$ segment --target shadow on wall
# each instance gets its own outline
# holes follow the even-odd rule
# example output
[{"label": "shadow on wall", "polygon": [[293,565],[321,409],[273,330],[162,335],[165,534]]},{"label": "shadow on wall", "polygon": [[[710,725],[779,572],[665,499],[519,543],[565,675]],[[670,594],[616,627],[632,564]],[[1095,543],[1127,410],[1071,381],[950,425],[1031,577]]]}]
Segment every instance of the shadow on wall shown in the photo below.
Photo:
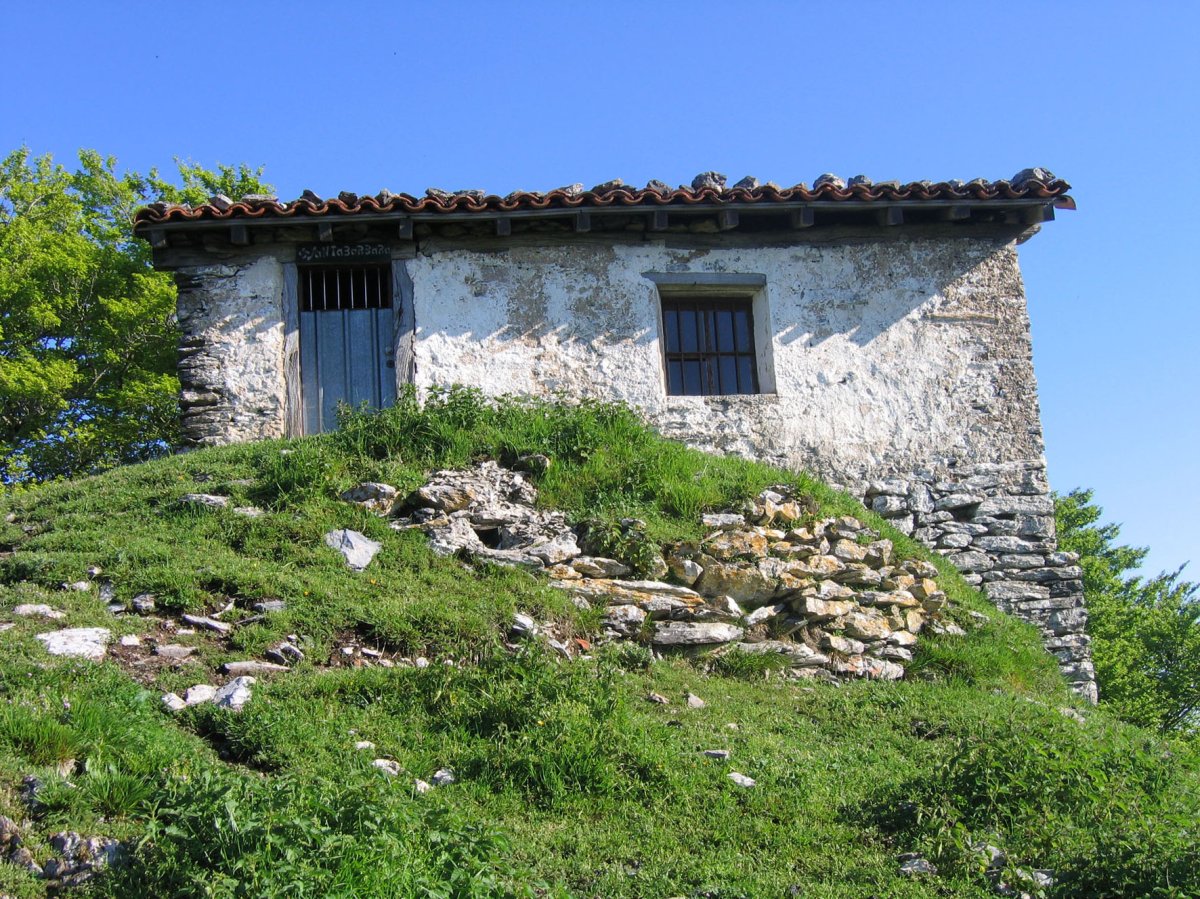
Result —
[{"label": "shadow on wall", "polygon": [[[837,337],[863,347],[924,306],[937,314],[937,320],[951,322],[964,311],[979,321],[978,306],[993,297],[1021,297],[1021,287],[1013,252],[1000,240],[952,240],[894,241],[819,248],[813,247],[760,250],[761,259],[750,259],[744,273],[761,272],[766,276],[773,341],[778,345],[805,344],[812,347]],[[611,247],[579,247],[577,267],[568,268],[561,257],[544,265],[518,260],[509,265],[498,264],[494,253],[472,266],[469,257],[461,279],[436,284],[437,304],[417,296],[420,340],[435,335],[451,341],[536,344],[551,339],[561,345],[583,344],[595,349],[617,343],[643,345],[660,340],[659,293],[636,266],[618,266]],[[691,262],[688,271],[704,274],[729,274],[727,263],[702,258]],[[663,269],[680,268],[664,258]]]}]

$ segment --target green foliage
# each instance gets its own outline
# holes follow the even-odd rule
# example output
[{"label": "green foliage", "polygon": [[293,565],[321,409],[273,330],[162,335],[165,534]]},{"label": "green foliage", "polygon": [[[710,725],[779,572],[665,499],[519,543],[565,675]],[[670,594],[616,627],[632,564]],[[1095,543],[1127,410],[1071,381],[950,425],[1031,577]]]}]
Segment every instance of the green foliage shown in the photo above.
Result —
[{"label": "green foliage", "polygon": [[74,759],[81,755],[81,742],[73,731],[59,722],[26,706],[13,705],[0,708],[0,745],[6,744],[11,750],[39,765],[50,765]]},{"label": "green foliage", "polygon": [[526,887],[512,884],[508,842],[495,829],[467,821],[447,808],[416,806],[405,791],[390,789],[380,773],[360,768],[342,778],[281,776],[265,782],[208,770],[194,777],[168,779],[160,788],[160,810],[147,822],[144,864],[115,871],[99,884],[101,896],[164,895],[183,897],[227,897],[424,896],[454,899],[531,895]]},{"label": "green foliage", "polygon": [[661,557],[657,544],[648,538],[643,523],[635,518],[618,521],[591,519],[583,523],[584,533],[583,549],[591,555],[618,560],[631,568],[636,577],[646,577],[650,575],[653,563]]},{"label": "green foliage", "polygon": [[152,270],[149,246],[132,235],[132,216],[139,206],[159,200],[196,202],[219,190],[239,195],[264,189],[255,171],[225,166],[212,173],[193,163],[178,163],[183,186],[170,185],[153,170],[148,176],[116,173],[116,160],[89,150],[80,151],[78,168],[72,173],[47,156],[35,157],[24,147],[0,160],[0,483],[12,485],[92,472],[158,455],[176,441],[178,380],[175,374],[177,335],[174,319],[175,288],[171,276]]},{"label": "green foliage", "polygon": [[1081,725],[1047,706],[1025,707],[1013,706],[1009,715],[978,722],[947,744],[942,758],[914,780],[904,784],[881,807],[885,824],[918,844],[946,867],[975,871],[982,881],[984,867],[974,846],[987,843],[1001,848],[1009,858],[1005,878],[1012,882],[1020,869],[1050,868],[1058,881],[1052,895],[1077,897],[1192,896],[1200,894],[1200,853],[1191,830],[1200,807],[1193,758],[1137,729],[1098,720]]},{"label": "green foliage", "polygon": [[1093,491],[1078,489],[1055,499],[1059,547],[1080,554],[1100,698],[1127,721],[1168,731],[1194,731],[1200,723],[1196,718],[1200,707],[1200,584],[1181,580],[1182,569],[1148,578],[1131,575],[1141,564],[1149,550],[1118,544],[1119,525],[1098,523],[1104,511],[1092,503]]},{"label": "green foliage", "polygon": [[775,653],[755,653],[734,649],[716,655],[711,661],[711,671],[717,675],[748,680],[761,680],[772,672],[777,672],[788,666],[788,658]]}]

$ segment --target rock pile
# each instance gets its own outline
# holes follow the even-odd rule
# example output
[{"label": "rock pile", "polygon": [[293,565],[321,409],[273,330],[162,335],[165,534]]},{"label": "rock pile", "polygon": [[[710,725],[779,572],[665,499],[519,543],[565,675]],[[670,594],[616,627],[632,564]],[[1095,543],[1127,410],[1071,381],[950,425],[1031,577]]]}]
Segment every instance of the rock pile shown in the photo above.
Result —
[{"label": "rock pile", "polygon": [[[392,523],[396,529],[419,528],[428,534],[435,552],[468,556],[545,571],[553,585],[569,592],[578,604],[602,608],[605,637],[614,640],[639,640],[660,648],[703,648],[779,654],[796,676],[900,678],[921,630],[928,624],[954,628],[939,621],[947,599],[936,583],[937,567],[920,560],[895,560],[893,544],[852,517],[813,520],[802,501],[781,488],[763,491],[743,512],[704,516],[709,533],[702,540],[670,545],[650,556],[651,579],[634,579],[628,563],[586,553],[587,532],[570,526],[562,513],[536,509],[537,490],[520,474],[488,460],[467,471],[438,471],[402,505],[413,511]],[[644,524],[626,519],[621,527],[635,539]]]},{"label": "rock pile", "polygon": [[53,834],[50,840],[51,847],[55,854],[42,865],[37,862],[29,849],[23,846],[19,828],[10,818],[0,815],[0,858],[62,887],[81,885],[106,868],[121,861],[125,856],[125,849],[116,839],[101,836],[85,837],[73,831],[64,831]]},{"label": "rock pile", "polygon": [[[443,470],[437,472],[407,500],[406,505],[414,510],[411,515],[394,523],[398,529],[417,527],[429,534],[434,552],[450,556],[460,552],[499,563],[542,570],[583,556],[576,533],[568,524],[563,513],[536,509],[537,489],[519,472],[504,468],[493,461],[484,461],[469,471]],[[613,570],[628,574],[628,568],[610,560],[604,560]]]}]

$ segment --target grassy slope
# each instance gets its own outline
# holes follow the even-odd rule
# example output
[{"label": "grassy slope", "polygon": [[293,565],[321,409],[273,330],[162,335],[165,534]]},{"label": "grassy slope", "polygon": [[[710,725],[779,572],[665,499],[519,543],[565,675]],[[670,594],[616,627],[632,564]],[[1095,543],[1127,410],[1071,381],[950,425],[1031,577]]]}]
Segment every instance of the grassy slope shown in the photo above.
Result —
[{"label": "grassy slope", "polygon": [[[238,629],[228,644],[197,635],[197,659],[176,671],[48,661],[32,636],[48,625],[24,619],[0,638],[0,813],[25,817],[16,788],[31,771],[46,779],[42,811],[25,831],[38,855],[47,834],[65,827],[141,840],[140,862],[96,885],[114,895],[481,896],[533,890],[575,896],[783,896],[794,886],[807,896],[988,896],[987,882],[962,849],[975,837],[1001,843],[1018,864],[1059,870],[1058,895],[1197,895],[1197,758],[1093,711],[1082,725],[1057,710],[1071,700],[1032,630],[997,613],[946,568],[943,581],[958,608],[985,611],[991,620],[965,637],[928,637],[906,683],[829,686],[712,676],[684,660],[649,664],[636,651],[600,653],[595,662],[561,663],[534,651],[513,657],[499,646],[503,626],[518,609],[588,634],[595,621],[526,573],[434,558],[419,535],[398,533],[335,495],[361,479],[415,488],[428,468],[540,450],[556,461],[540,484],[543,501],[579,517],[642,517],[657,540],[696,536],[700,510],[730,507],[772,483],[790,482],[815,495],[827,515],[850,512],[888,529],[850,500],[804,478],[742,461],[709,457],[653,437],[626,411],[613,407],[484,406],[470,393],[454,391],[420,411],[407,399],[381,417],[355,417],[336,435],[289,444],[269,443],[199,452],[8,497],[0,508],[17,516],[0,534],[17,552],[0,560],[0,611],[20,602],[48,602],[69,612],[70,626],[104,624],[119,634],[148,632],[138,616],[111,617],[97,596],[56,590],[100,564],[123,600],[150,591],[166,613],[283,596],[289,610]],[[240,716],[197,707],[173,718],[159,707],[159,693],[208,680],[221,660],[254,656],[290,632],[309,636],[309,659],[325,663],[348,635],[406,654],[473,660],[461,668],[331,670],[308,666],[257,687],[254,700]],[[351,574],[320,539],[332,527],[356,527],[385,545],[366,573]],[[259,519],[187,510],[175,499],[195,491],[224,493],[271,510]],[[896,853],[920,849],[943,868],[937,880],[913,882],[896,877]],[[458,772],[458,784],[416,797],[411,783],[445,765]],[[39,896],[40,883],[0,864],[0,892]],[[395,758],[409,774],[391,781],[370,767],[373,756]],[[732,768],[758,779],[753,790],[739,789],[724,776]],[[732,766],[703,760],[705,748],[731,749]],[[53,769],[62,759],[77,760],[68,785]],[[902,554],[924,554],[908,540],[890,533]],[[651,689],[673,699],[669,707],[643,701]],[[708,701],[702,710],[681,703],[688,690]],[[375,752],[354,752],[359,738],[375,742]]]}]

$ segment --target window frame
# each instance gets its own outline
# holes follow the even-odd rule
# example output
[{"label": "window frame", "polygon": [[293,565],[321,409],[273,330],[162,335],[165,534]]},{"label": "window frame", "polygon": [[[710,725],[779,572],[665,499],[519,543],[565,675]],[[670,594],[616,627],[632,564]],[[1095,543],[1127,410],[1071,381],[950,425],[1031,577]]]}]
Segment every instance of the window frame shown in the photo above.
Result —
[{"label": "window frame", "polygon": [[669,293],[660,297],[660,312],[663,323],[662,346],[667,396],[721,396],[756,395],[760,393],[752,300],[742,295]]},{"label": "window frame", "polygon": [[[658,333],[660,368],[659,378],[664,398],[669,401],[722,400],[727,401],[753,397],[776,396],[776,385],[773,360],[774,344],[768,282],[765,273],[734,272],[642,271],[642,276],[652,283],[649,300],[654,304]],[[665,305],[679,300],[700,303],[711,300],[739,302],[748,310],[752,351],[754,393],[672,393],[667,350],[668,333],[664,313]]]}]

